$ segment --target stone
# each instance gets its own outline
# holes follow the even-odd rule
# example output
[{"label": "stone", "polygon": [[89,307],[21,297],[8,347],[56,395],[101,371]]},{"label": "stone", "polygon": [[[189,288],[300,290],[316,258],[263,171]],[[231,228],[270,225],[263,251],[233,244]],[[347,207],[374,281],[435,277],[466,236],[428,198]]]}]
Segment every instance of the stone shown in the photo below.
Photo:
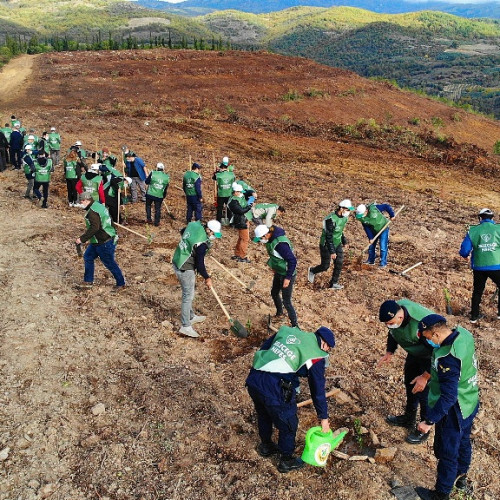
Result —
[{"label": "stone", "polygon": [[330,454],[335,457],[344,460],[349,460],[349,455],[345,453],[336,450],[332,450]]},{"label": "stone", "polygon": [[380,445],[380,441],[377,435],[371,430],[370,429],[369,433],[371,441],[373,446],[378,446]]},{"label": "stone", "polygon": [[366,461],[368,458],[368,456],[364,455],[353,455],[355,456],[350,456],[349,459],[351,461]]},{"label": "stone", "polygon": [[45,499],[48,498],[56,491],[57,487],[56,485],[52,483],[48,483],[39,490],[39,495],[41,499]]},{"label": "stone", "polygon": [[30,442],[30,441],[23,437],[19,438],[16,443],[16,448],[22,449],[23,450],[29,448],[31,443]]},{"label": "stone", "polygon": [[6,447],[0,451],[0,461],[4,461],[8,458],[10,450],[10,447]]},{"label": "stone", "polygon": [[421,498],[420,497],[416,492],[413,487],[409,486],[404,486],[400,487],[392,488],[391,492],[396,498],[398,500],[418,500]]},{"label": "stone", "polygon": [[396,447],[389,447],[387,448],[381,448],[376,450],[375,457],[374,457],[376,462],[380,464],[382,463],[386,463],[390,462],[394,460],[397,449]]},{"label": "stone", "polygon": [[33,490],[38,490],[40,486],[40,482],[38,481],[39,480],[33,479],[28,482],[28,487]]},{"label": "stone", "polygon": [[94,416],[97,416],[102,414],[106,411],[105,407],[103,403],[98,403],[92,407],[91,411]]}]

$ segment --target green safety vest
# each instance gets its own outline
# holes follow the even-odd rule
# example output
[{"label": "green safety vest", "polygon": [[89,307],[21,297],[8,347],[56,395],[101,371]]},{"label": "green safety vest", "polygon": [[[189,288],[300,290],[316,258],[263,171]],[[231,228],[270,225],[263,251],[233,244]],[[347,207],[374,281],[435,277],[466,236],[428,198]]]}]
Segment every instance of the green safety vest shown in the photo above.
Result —
[{"label": "green safety vest", "polygon": [[[116,235],[116,231],[112,224],[112,220],[109,213],[107,208],[102,204],[97,202],[93,202],[89,209],[93,211],[99,215],[101,223],[101,229],[105,231],[110,237],[114,237]],[[98,243],[98,241],[94,235],[90,240],[90,243]],[[90,228],[90,222],[86,216],[85,221],[87,229]]]},{"label": "green safety vest", "polygon": [[65,173],[65,178],[68,179],[76,179],[77,177],[77,171],[76,167],[78,162],[76,160],[70,161],[69,161],[65,159],[63,162]]},{"label": "green safety vest", "polygon": [[320,240],[320,245],[324,247],[326,240],[326,222],[329,218],[333,221],[334,225],[334,229],[332,237],[333,244],[335,248],[341,244],[343,231],[348,219],[347,217],[340,217],[334,212],[333,212],[323,219],[323,229],[322,234]]},{"label": "green safety vest", "polygon": [[[278,244],[282,242],[287,243],[293,252],[293,247],[290,241],[287,237],[283,235],[273,239],[271,242],[266,243],[266,247],[268,254],[270,257],[267,263],[268,266],[275,271],[278,275],[287,275],[287,267],[288,263],[283,259],[275,249]],[[295,276],[296,272],[296,268],[294,274]]]},{"label": "green safety vest", "polygon": [[429,384],[428,403],[430,408],[433,408],[441,396],[438,375],[438,371],[440,358],[450,355],[460,360],[461,365],[460,376],[458,384],[458,401],[462,417],[465,419],[471,415],[477,406],[479,398],[477,367],[477,362],[474,345],[474,339],[471,333],[463,327],[457,326],[458,335],[452,344],[442,346],[433,350],[431,365],[431,376]]},{"label": "green safety vest", "polygon": [[245,192],[246,191],[255,191],[252,187],[243,180],[239,180],[235,182],[242,186]]},{"label": "green safety vest", "polygon": [[469,234],[473,247],[473,259],[474,267],[486,267],[498,265],[500,264],[500,226],[492,222],[484,222],[478,225],[472,226],[469,229]]},{"label": "green safety vest", "polygon": [[260,350],[255,353],[253,361],[253,368],[260,371],[275,373],[296,373],[304,364],[309,369],[313,364],[313,360],[320,358],[328,358],[328,353],[319,348],[317,337],[314,333],[303,331],[295,327],[281,326],[278,331],[269,349],[265,350]]},{"label": "green safety vest", "polygon": [[393,329],[389,329],[389,333],[400,346],[411,355],[421,358],[430,358],[432,354],[431,350],[426,348],[419,340],[418,333],[418,323],[426,316],[435,312],[423,306],[408,299],[402,299],[397,301],[400,306],[404,306],[409,315],[409,321],[406,326]]},{"label": "green safety vest", "polygon": [[200,176],[199,174],[193,171],[187,171],[184,175],[183,180],[183,184],[185,187],[185,192],[186,196],[196,196],[196,194],[195,183]]},{"label": "green safety vest", "polygon": [[216,173],[217,191],[217,196],[222,197],[230,197],[232,193],[232,183],[235,181],[235,177],[233,173],[228,171],[222,171]]},{"label": "green safety vest", "polygon": [[[23,141],[23,145],[24,147],[27,143],[32,144],[34,150],[36,150],[38,146],[39,141],[39,137],[33,134],[28,134],[28,135],[25,136]],[[31,135],[34,137],[34,141],[33,143],[29,143],[28,139],[28,137]]]},{"label": "green safety vest", "polygon": [[209,240],[205,229],[200,221],[196,221],[194,222],[190,222],[185,229],[181,239],[174,253],[172,261],[178,269],[181,269],[185,262],[191,255],[195,247]]},{"label": "green safety vest", "polygon": [[61,142],[61,137],[58,133],[54,132],[50,132],[48,136],[48,143],[51,150],[60,150]]},{"label": "green safety vest", "polygon": [[85,192],[90,192],[94,201],[99,201],[99,186],[102,181],[102,176],[98,175],[91,179],[88,179],[85,174],[81,176],[81,181]]},{"label": "green safety vest", "polygon": [[25,175],[29,175],[31,172],[31,168],[28,163],[24,162],[24,158],[27,156],[31,156],[33,160],[35,158],[32,156],[34,155],[25,153],[23,156],[23,168]]},{"label": "green safety vest", "polygon": [[147,192],[148,195],[153,196],[159,198],[163,198],[164,192],[165,187],[168,186],[170,179],[169,175],[161,171],[153,171],[151,174],[151,182],[148,187]]},{"label": "green safety vest", "polygon": [[[248,202],[243,195],[241,196],[235,196],[233,195],[228,201],[227,205],[229,205],[230,204],[232,200],[237,200],[241,207],[244,208],[248,207]],[[251,220],[253,217],[252,211],[250,210],[243,215],[248,219],[246,220]]]},{"label": "green safety vest", "polygon": [[387,224],[388,220],[376,206],[375,204],[371,204],[366,208],[368,208],[368,212],[366,216],[359,219],[362,223],[372,227],[373,231],[377,233]]},{"label": "green safety vest", "polygon": [[8,127],[5,127],[0,129],[4,135],[8,142],[9,140],[10,142],[10,138],[12,131],[12,129]]},{"label": "green safety vest", "polygon": [[47,159],[45,166],[41,166],[36,159],[34,159],[35,175],[35,182],[50,182],[51,178],[52,160]]}]

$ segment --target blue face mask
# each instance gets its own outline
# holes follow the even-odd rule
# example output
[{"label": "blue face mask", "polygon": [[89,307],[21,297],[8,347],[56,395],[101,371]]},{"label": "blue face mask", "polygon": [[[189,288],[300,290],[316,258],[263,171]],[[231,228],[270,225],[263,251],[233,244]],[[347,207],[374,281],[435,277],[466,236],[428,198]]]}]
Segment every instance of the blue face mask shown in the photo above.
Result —
[{"label": "blue face mask", "polygon": [[435,343],[432,341],[428,339],[426,339],[427,343],[433,347],[434,348],[439,348],[440,346],[440,344]]}]

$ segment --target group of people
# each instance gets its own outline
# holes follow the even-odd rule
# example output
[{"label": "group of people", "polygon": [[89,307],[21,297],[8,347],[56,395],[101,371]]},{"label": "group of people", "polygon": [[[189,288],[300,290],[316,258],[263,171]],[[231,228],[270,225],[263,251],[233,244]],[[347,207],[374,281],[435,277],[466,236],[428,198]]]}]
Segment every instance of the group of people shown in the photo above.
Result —
[{"label": "group of people", "polygon": [[[192,326],[207,319],[193,310],[196,274],[200,274],[210,289],[212,282],[205,266],[205,257],[214,242],[222,236],[222,226],[232,226],[239,232],[233,258],[236,262],[250,263],[247,254],[250,238],[250,221],[256,224],[253,242],[265,244],[269,258],[267,264],[273,272],[271,295],[276,308],[276,317],[282,321],[286,309],[290,325],[281,326],[276,334],[265,341],[255,355],[246,384],[257,414],[260,443],[256,449],[263,458],[279,454],[278,469],[282,474],[303,467],[304,463],[295,453],[295,439],[298,426],[296,397],[300,377],[307,377],[316,412],[323,432],[328,432],[330,428],[325,390],[325,371],[329,354],[335,346],[335,334],[323,325],[314,332],[301,331],[292,301],[292,293],[297,274],[297,260],[293,246],[284,229],[275,224],[276,218],[286,211],[280,204],[256,203],[257,193],[249,184],[236,178],[228,157],[224,157],[212,177],[215,183],[217,210],[215,219],[203,222],[202,166],[195,162],[183,177],[183,190],[186,196],[186,225],[173,255],[172,264],[182,290],[180,334],[194,338],[200,336]],[[479,404],[475,350],[472,334],[461,326],[449,327],[446,318],[423,306],[407,299],[390,300],[381,303],[378,319],[388,328],[386,353],[381,357],[378,366],[388,363],[399,346],[407,352],[404,370],[406,404],[402,415],[387,415],[387,424],[408,428],[407,443],[421,444],[428,438],[431,427],[435,426],[434,452],[438,460],[437,482],[430,498],[437,500],[448,499],[453,487],[463,490],[471,489],[467,474],[471,459],[470,433]],[[82,288],[91,288],[94,281],[94,262],[98,257],[116,280],[115,292],[125,289],[125,278],[115,259],[115,251],[118,237],[114,226],[120,219],[120,207],[123,202],[122,190],[131,189],[130,203],[145,202],[146,222],[153,223],[152,208],[154,204],[154,225],[160,225],[161,209],[167,195],[170,179],[162,163],[157,163],[155,171],[148,172],[144,160],[124,146],[122,150],[122,171],[116,168],[117,159],[106,148],[89,155],[78,141],[69,148],[63,160],[69,205],[85,208],[86,231],[74,241],[78,245],[89,242],[84,255],[85,272]],[[319,239],[320,265],[308,268],[307,279],[312,283],[316,274],[327,270],[333,261],[334,267],[329,286],[338,290],[344,288],[339,283],[346,240],[343,232],[351,212],[362,223],[370,243],[367,264],[375,264],[376,244],[380,244],[380,267],[387,266],[389,223],[396,215],[389,204],[354,205],[345,198],[323,219],[323,229]],[[500,230],[493,220],[493,212],[486,208],[479,211],[479,224],[470,227],[460,249],[460,256],[471,259],[474,281],[470,320],[473,324],[481,319],[480,302],[488,277],[500,287]],[[46,209],[50,176],[59,162],[60,137],[54,128],[50,132],[58,136],[58,141],[44,133],[41,139],[31,133],[22,135],[20,121],[12,124],[8,153],[15,170],[23,165],[28,185]],[[22,157],[10,145],[16,144],[18,132],[23,138]],[[278,430],[278,443],[272,441],[273,428]],[[500,296],[497,316],[500,320]]]}]

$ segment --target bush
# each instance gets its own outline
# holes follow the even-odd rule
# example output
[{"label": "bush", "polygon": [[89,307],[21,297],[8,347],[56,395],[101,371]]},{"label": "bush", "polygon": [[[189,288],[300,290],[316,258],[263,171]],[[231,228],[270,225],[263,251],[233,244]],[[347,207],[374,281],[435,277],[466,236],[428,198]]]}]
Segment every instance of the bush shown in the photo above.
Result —
[{"label": "bush", "polygon": [[303,96],[296,90],[290,90],[282,96],[282,100],[285,101],[297,101],[301,100]]},{"label": "bush", "polygon": [[493,147],[493,153],[497,155],[500,155],[500,141],[496,141]]}]

